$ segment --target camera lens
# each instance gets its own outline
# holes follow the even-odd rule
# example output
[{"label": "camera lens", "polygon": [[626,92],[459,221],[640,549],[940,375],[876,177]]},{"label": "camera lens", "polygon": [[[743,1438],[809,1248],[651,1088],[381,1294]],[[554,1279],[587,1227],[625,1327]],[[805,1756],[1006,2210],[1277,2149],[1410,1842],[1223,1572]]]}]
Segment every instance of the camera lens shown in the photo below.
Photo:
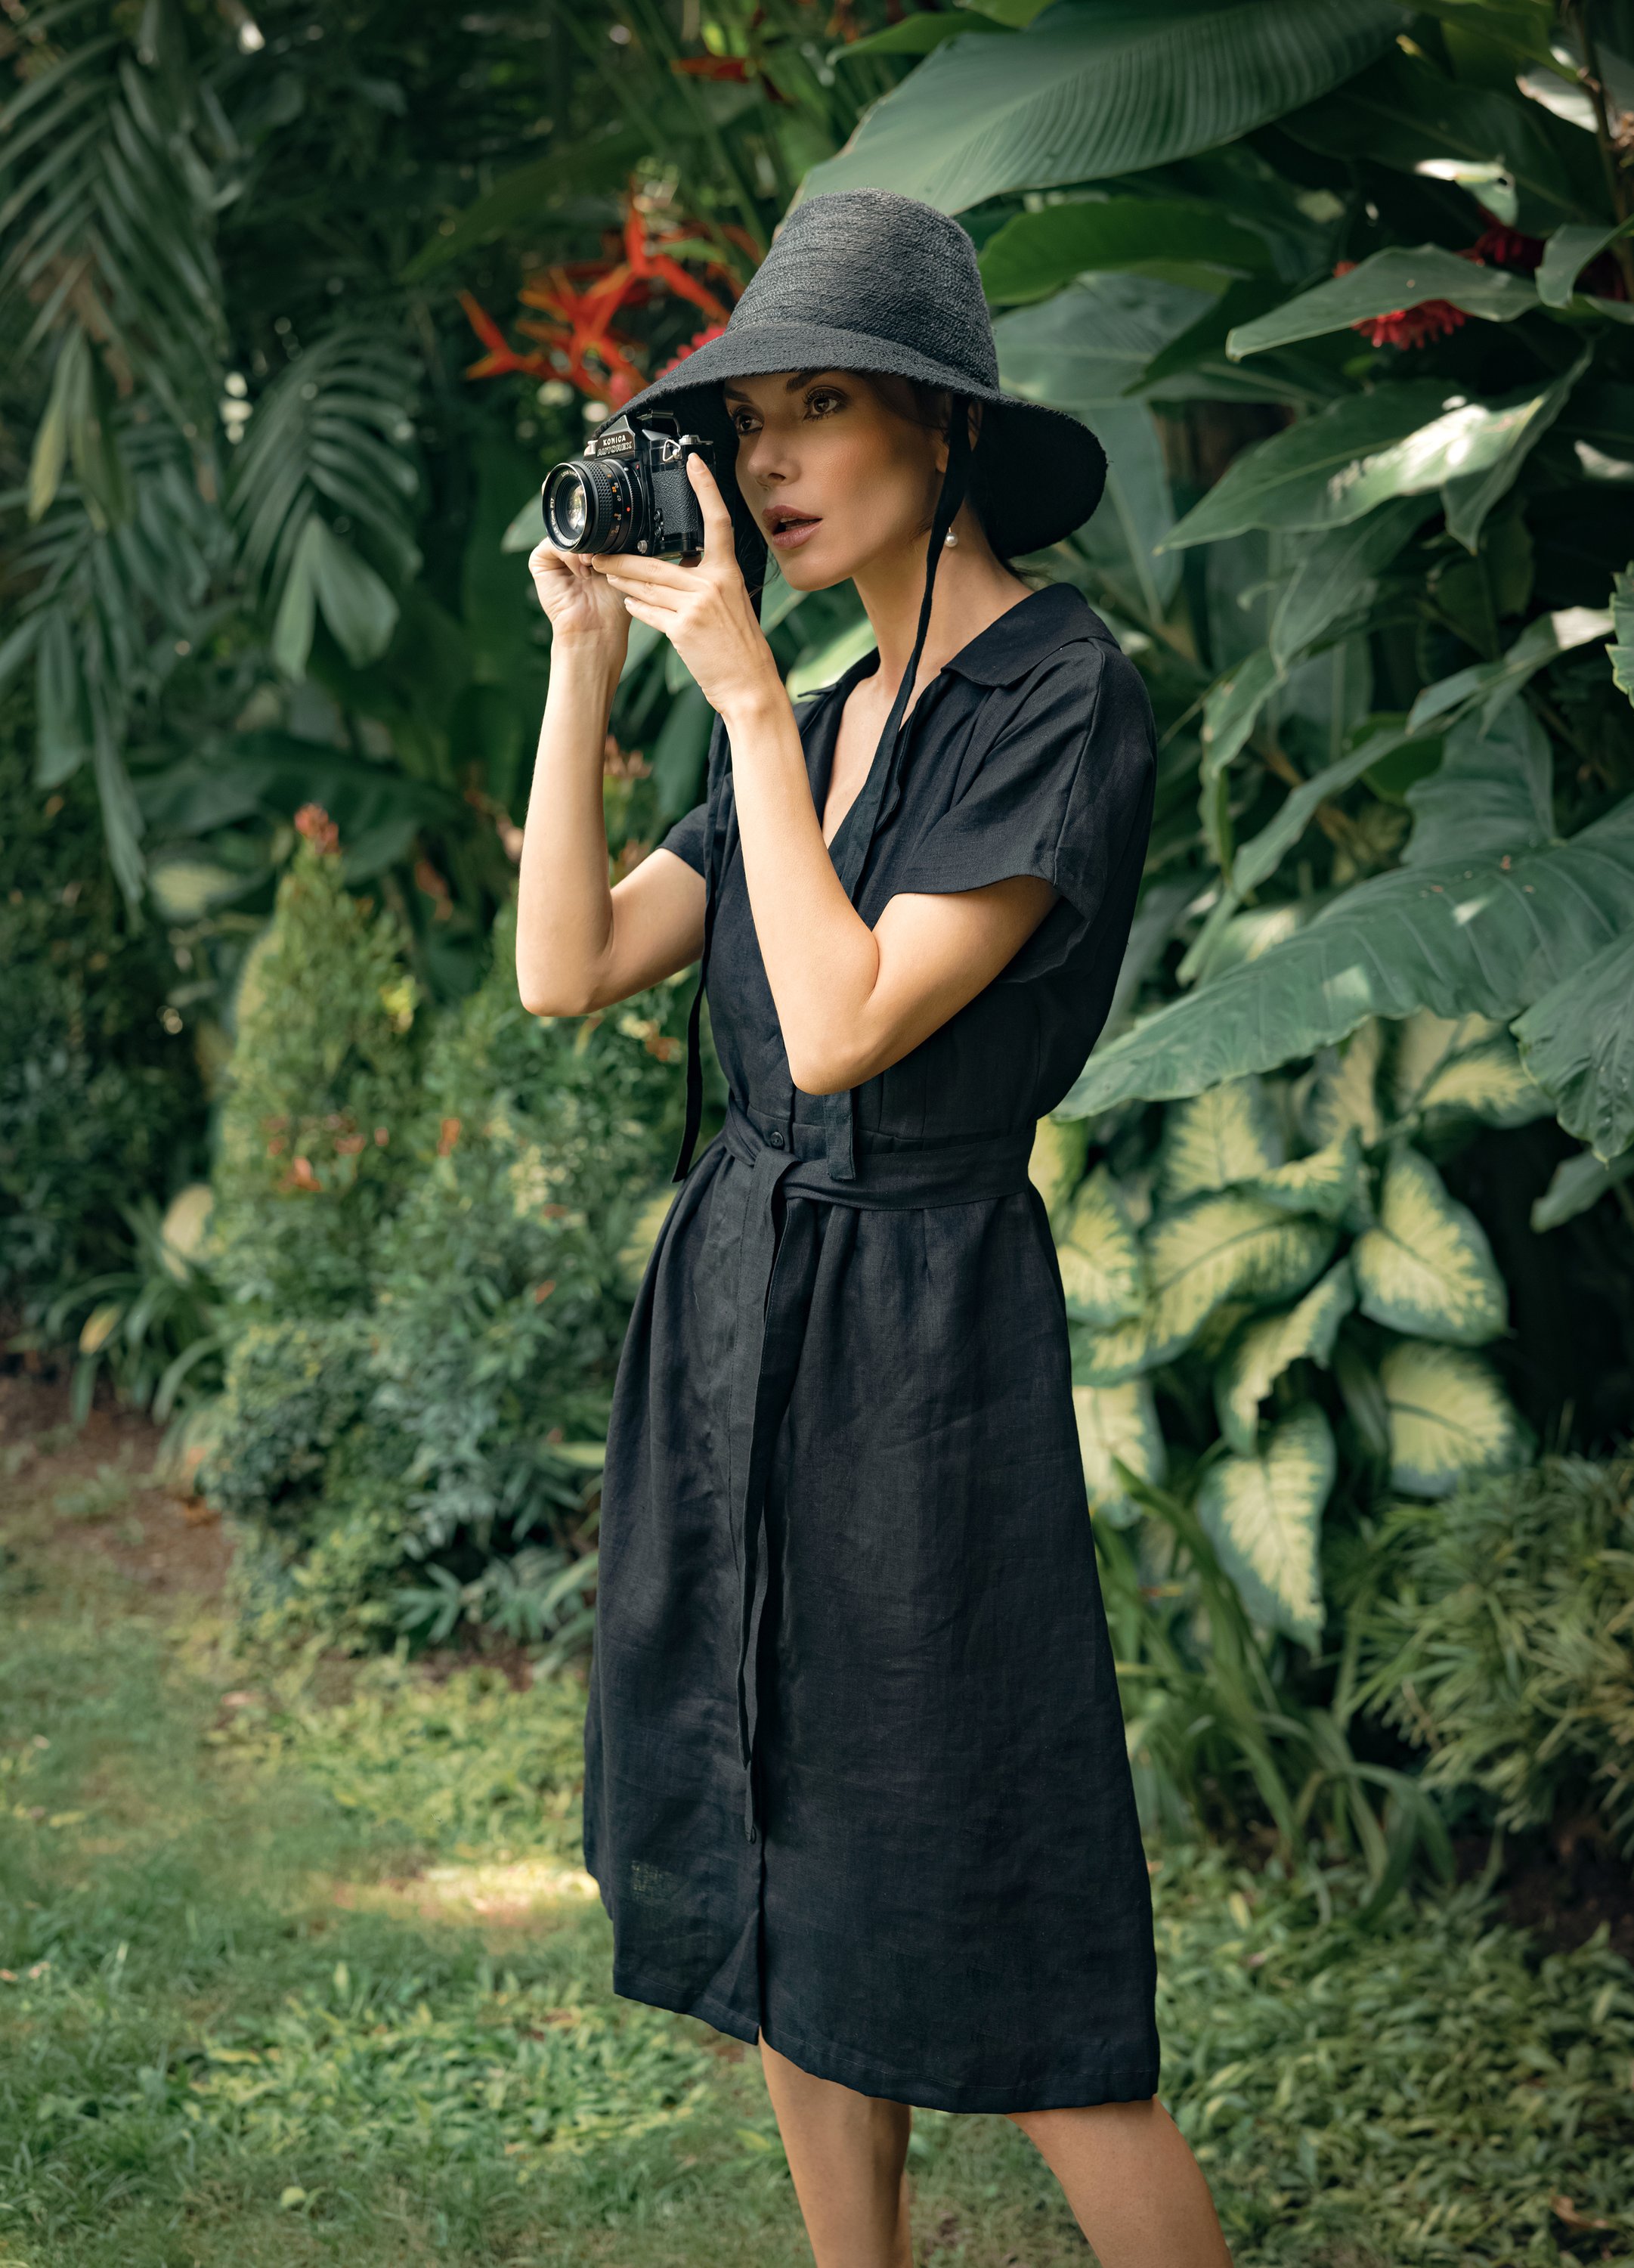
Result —
[{"label": "camera lens", "polygon": [[551,541],[561,549],[592,552],[615,548],[608,540],[630,515],[622,467],[603,467],[592,460],[578,459],[557,465],[547,475],[542,491],[543,516]]},{"label": "camera lens", "polygon": [[553,494],[553,514],[563,535],[574,542],[583,537],[589,516],[589,512],[583,479],[570,472],[557,482]]}]

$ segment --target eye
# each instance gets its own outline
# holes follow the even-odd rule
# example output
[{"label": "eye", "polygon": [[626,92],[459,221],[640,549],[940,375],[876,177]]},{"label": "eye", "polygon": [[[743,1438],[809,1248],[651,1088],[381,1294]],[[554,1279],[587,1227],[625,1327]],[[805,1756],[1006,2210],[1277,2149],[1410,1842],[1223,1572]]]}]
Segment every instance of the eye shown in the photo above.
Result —
[{"label": "eye", "polygon": [[[833,409],[844,407],[846,397],[840,389],[831,387],[821,387],[810,389],[806,397],[807,406],[820,415],[833,415]],[[833,405],[824,409],[824,404]]]},{"label": "eye", "polygon": [[739,435],[753,429],[751,425],[747,425],[740,421],[747,417],[752,419],[754,415],[753,411],[739,407],[732,412],[732,422],[733,429]]}]

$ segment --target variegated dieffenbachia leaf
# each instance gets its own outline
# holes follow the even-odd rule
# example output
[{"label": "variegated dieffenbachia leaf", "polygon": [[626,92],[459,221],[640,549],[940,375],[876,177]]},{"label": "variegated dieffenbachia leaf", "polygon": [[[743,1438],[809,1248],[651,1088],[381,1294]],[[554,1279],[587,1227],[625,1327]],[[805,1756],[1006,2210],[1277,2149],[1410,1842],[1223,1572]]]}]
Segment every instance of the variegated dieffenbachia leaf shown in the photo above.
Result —
[{"label": "variegated dieffenbachia leaf", "polygon": [[1368,1019],[1340,1045],[1321,1049],[1315,1057],[1313,1075],[1304,1097],[1303,1116],[1306,1136],[1317,1147],[1325,1147],[1353,1128],[1364,1148],[1373,1147],[1383,1138],[1384,1122],[1378,1105],[1377,1081],[1384,1050],[1385,1027],[1379,1019]]},{"label": "variegated dieffenbachia leaf", "polygon": [[1467,1115],[1499,1126],[1515,1126],[1550,1113],[1550,1097],[1527,1074],[1518,1050],[1501,1024],[1476,1014],[1447,1020],[1422,1009],[1402,1022],[1397,1032],[1393,1082],[1395,1108],[1398,1120],[1415,1116],[1432,1121]]},{"label": "variegated dieffenbachia leaf", "polygon": [[1129,1498],[1115,1467],[1115,1458],[1145,1480],[1159,1485],[1167,1472],[1167,1453],[1149,1384],[1143,1379],[1112,1387],[1077,1386],[1071,1390],[1091,1513],[1117,1526],[1127,1525],[1138,1515],[1138,1506]]},{"label": "variegated dieffenbachia leaf", "polygon": [[1507,1320],[1507,1293],[1484,1233],[1470,1211],[1450,1197],[1436,1169],[1421,1153],[1402,1144],[1394,1151],[1384,1174],[1377,1221],[1357,1239],[1351,1255],[1363,1314],[1406,1334],[1456,1344],[1478,1345],[1500,1333]]},{"label": "variegated dieffenbachia leaf", "polygon": [[1103,1165],[1083,1183],[1072,1200],[1057,1255],[1069,1313],[1075,1318],[1107,1329],[1140,1314],[1146,1300],[1146,1270],[1139,1241],[1115,1179]]},{"label": "variegated dieffenbachia leaf", "polygon": [[1282,1163],[1285,1150],[1264,1085],[1257,1077],[1233,1081],[1176,1103],[1166,1113],[1160,1164],[1160,1190],[1166,1202],[1173,1204],[1196,1194],[1221,1190],[1270,1172]]},{"label": "variegated dieffenbachia leaf", "polygon": [[1410,1494],[1435,1498],[1449,1493],[1466,1471],[1508,1468],[1520,1460],[1522,1442],[1519,1420],[1492,1368],[1484,1359],[1459,1349],[1409,1339],[1389,1348],[1379,1372],[1388,1410],[1392,1485]]},{"label": "variegated dieffenbachia leaf", "polygon": [[1310,1359],[1326,1368],[1341,1321],[1355,1307],[1355,1287],[1349,1263],[1342,1260],[1289,1311],[1253,1320],[1244,1327],[1215,1371],[1215,1396],[1222,1432],[1232,1448],[1244,1456],[1253,1454],[1257,1438],[1259,1406],[1277,1381],[1297,1359]]},{"label": "variegated dieffenbachia leaf", "polygon": [[1262,1448],[1252,1455],[1226,1454],[1210,1467],[1197,1495],[1197,1513],[1249,1614],[1314,1648],[1320,1639],[1323,1619],[1320,1570],[1320,1524],[1336,1473],[1335,1443],[1327,1419],[1316,1404],[1304,1404],[1277,1425]]},{"label": "variegated dieffenbachia leaf", "polygon": [[1068,1325],[1073,1384],[1111,1388],[1123,1384],[1167,1359],[1172,1350],[1160,1346],[1155,1336],[1153,1314],[1149,1307],[1133,1318],[1109,1329],[1100,1329],[1087,1323],[1075,1322]]},{"label": "variegated dieffenbachia leaf", "polygon": [[1029,1177],[1041,1194],[1054,1231],[1058,1233],[1071,1198],[1081,1177],[1087,1147],[1089,1128],[1086,1121],[1063,1121],[1046,1116],[1038,1120],[1028,1168]]},{"label": "variegated dieffenbachia leaf", "polygon": [[1356,1197],[1362,1174],[1362,1141],[1352,1125],[1336,1140],[1303,1158],[1293,1160],[1248,1184],[1252,1193],[1280,1209],[1292,1212],[1310,1213],[1327,1220],[1342,1220]]},{"label": "variegated dieffenbachia leaf", "polygon": [[1158,1217],[1146,1234],[1146,1255],[1152,1284],[1153,1340],[1162,1351],[1157,1359],[1167,1359],[1190,1342],[1212,1311],[1228,1298],[1251,1296],[1264,1300],[1284,1299],[1305,1288],[1328,1262],[1336,1237],[1329,1226],[1292,1215],[1245,1192],[1230,1191],[1200,1196],[1174,1212]]},{"label": "variegated dieffenbachia leaf", "polygon": [[1615,575],[1610,608],[1613,625],[1613,639],[1607,648],[1615,684],[1634,703],[1634,563]]}]

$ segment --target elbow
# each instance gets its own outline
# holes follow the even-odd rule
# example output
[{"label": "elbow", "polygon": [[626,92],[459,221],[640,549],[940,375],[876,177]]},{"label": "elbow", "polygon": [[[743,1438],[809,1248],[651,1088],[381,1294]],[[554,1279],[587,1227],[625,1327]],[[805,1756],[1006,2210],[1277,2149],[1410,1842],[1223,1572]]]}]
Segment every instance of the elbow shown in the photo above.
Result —
[{"label": "elbow", "polygon": [[855,1051],[837,1047],[787,1049],[791,1083],[804,1094],[818,1096],[846,1092],[872,1076],[873,1068]]},{"label": "elbow", "polygon": [[519,996],[526,1012],[537,1018],[576,1018],[590,1013],[602,1005],[589,983],[575,987],[558,981],[548,983],[524,981],[519,975]]}]

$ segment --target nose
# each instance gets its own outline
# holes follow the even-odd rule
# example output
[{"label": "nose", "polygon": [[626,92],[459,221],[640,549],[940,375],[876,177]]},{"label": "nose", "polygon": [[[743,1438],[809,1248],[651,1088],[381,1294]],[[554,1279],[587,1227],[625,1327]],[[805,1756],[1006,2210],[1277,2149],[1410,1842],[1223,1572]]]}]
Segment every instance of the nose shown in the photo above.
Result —
[{"label": "nose", "polygon": [[776,434],[762,426],[741,438],[738,468],[742,478],[763,488],[787,481],[791,472],[787,448]]}]

